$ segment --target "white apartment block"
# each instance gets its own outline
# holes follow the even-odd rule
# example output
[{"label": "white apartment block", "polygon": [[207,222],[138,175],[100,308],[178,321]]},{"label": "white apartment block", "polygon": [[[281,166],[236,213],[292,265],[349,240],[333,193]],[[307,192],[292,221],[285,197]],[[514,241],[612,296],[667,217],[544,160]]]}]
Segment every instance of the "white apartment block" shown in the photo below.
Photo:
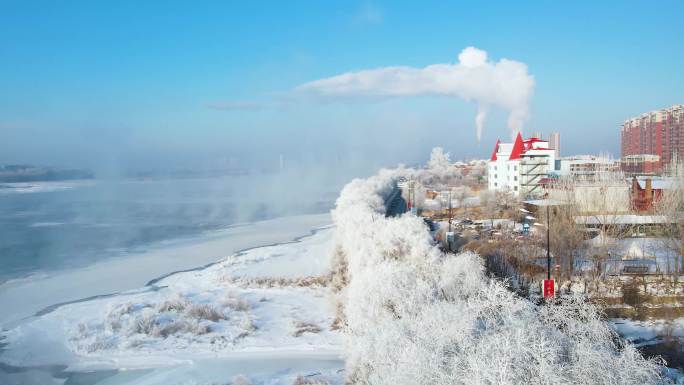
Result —
[{"label": "white apartment block", "polygon": [[563,157],[560,161],[560,169],[557,173],[562,176],[571,176],[576,179],[591,179],[601,174],[605,174],[618,171],[620,170],[620,163],[607,156],[583,155],[575,155],[577,156]]}]

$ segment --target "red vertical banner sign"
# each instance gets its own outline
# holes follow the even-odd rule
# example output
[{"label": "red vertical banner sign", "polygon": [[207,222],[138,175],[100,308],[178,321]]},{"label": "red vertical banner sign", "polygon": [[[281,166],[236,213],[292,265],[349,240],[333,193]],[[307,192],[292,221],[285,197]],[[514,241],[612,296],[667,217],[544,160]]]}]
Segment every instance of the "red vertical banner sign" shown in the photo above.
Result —
[{"label": "red vertical banner sign", "polygon": [[543,292],[544,298],[553,298],[555,295],[555,291],[554,280],[552,279],[548,279],[543,281]]}]

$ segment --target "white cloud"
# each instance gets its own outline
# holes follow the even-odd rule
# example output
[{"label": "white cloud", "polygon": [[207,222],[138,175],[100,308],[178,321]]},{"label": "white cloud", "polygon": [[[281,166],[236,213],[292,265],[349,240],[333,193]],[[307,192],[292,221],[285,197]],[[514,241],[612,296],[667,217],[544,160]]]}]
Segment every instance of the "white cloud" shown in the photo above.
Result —
[{"label": "white cloud", "polygon": [[507,59],[502,59],[496,62],[488,60],[487,53],[474,47],[467,47],[458,56],[460,62],[453,64],[435,64],[420,68],[403,66],[387,67],[346,73],[306,83],[296,88],[295,93],[323,99],[333,99],[363,97],[394,97],[424,95],[440,95],[454,97],[478,103],[478,113],[476,119],[477,134],[479,140],[485,122],[489,107],[494,106],[509,112],[507,123],[513,134],[520,130],[529,116],[529,103],[534,91],[535,80],[528,72],[527,65],[521,62]]}]

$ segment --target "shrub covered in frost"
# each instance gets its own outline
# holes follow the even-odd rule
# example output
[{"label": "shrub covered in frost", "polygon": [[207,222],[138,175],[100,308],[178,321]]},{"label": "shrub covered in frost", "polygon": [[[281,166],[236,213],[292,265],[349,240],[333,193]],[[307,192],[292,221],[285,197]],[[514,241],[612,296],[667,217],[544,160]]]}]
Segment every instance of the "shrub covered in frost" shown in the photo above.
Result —
[{"label": "shrub covered in frost", "polygon": [[330,382],[327,381],[323,379],[317,378],[307,377],[301,376],[297,376],[293,382],[292,385],[330,385]]},{"label": "shrub covered in frost", "polygon": [[313,323],[298,321],[293,324],[294,329],[292,333],[293,336],[298,337],[306,333],[318,333],[322,331],[321,327]]},{"label": "shrub covered in frost", "polygon": [[251,307],[249,303],[241,298],[237,295],[233,293],[229,293],[229,295],[223,300],[222,305],[236,311],[240,311],[244,312],[249,311]]},{"label": "shrub covered in frost", "polygon": [[226,343],[244,337],[258,329],[249,312],[250,304],[232,292],[218,307],[205,303],[195,302],[188,298],[178,295],[156,303],[123,303],[113,306],[100,322],[81,323],[71,334],[70,339],[76,351],[89,353],[97,351],[120,348],[140,348],[168,338],[173,338],[182,343],[193,341],[198,337],[220,330],[222,334],[215,336],[209,336],[208,340]]},{"label": "shrub covered in frost", "polygon": [[192,318],[199,320],[208,320],[213,322],[217,322],[220,320],[225,319],[225,316],[212,306],[207,304],[192,304],[185,309],[185,313],[187,317]]},{"label": "shrub covered in frost", "polygon": [[226,274],[217,279],[222,284],[228,283],[245,288],[271,288],[294,287],[313,287],[318,286],[322,287],[327,285],[330,277],[326,276],[311,276],[288,278],[290,277],[235,277],[229,274]]},{"label": "shrub covered in frost", "polygon": [[332,281],[347,283],[337,291],[344,315],[347,344],[347,373],[349,382],[357,384],[576,384],[652,384],[665,382],[661,377],[662,361],[644,359],[632,345],[622,345],[593,306],[576,299],[540,307],[516,296],[498,282],[487,278],[480,257],[472,252],[451,256],[443,255],[433,244],[422,220],[413,216],[385,217],[383,199],[391,189],[397,172],[383,171],[378,176],[352,182],[344,188],[333,212],[333,218],[337,226],[338,254],[333,270],[345,275]]},{"label": "shrub covered in frost", "polygon": [[244,313],[240,322],[240,327],[247,333],[255,331],[259,328],[257,326],[249,315],[250,314]]}]

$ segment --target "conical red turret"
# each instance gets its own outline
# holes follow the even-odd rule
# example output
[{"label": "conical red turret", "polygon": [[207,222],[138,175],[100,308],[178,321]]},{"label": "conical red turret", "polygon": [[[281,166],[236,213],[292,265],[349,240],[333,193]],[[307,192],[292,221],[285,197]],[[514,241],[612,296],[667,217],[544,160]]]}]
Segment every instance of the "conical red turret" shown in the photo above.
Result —
[{"label": "conical red turret", "polygon": [[497,159],[497,155],[496,155],[498,151],[500,143],[500,141],[501,140],[497,139],[492,155],[490,159],[492,161],[496,161]]},{"label": "conical red turret", "polygon": [[510,160],[520,159],[522,154],[524,150],[524,146],[521,134],[519,131],[518,133],[512,149],[511,152],[509,159]]}]

